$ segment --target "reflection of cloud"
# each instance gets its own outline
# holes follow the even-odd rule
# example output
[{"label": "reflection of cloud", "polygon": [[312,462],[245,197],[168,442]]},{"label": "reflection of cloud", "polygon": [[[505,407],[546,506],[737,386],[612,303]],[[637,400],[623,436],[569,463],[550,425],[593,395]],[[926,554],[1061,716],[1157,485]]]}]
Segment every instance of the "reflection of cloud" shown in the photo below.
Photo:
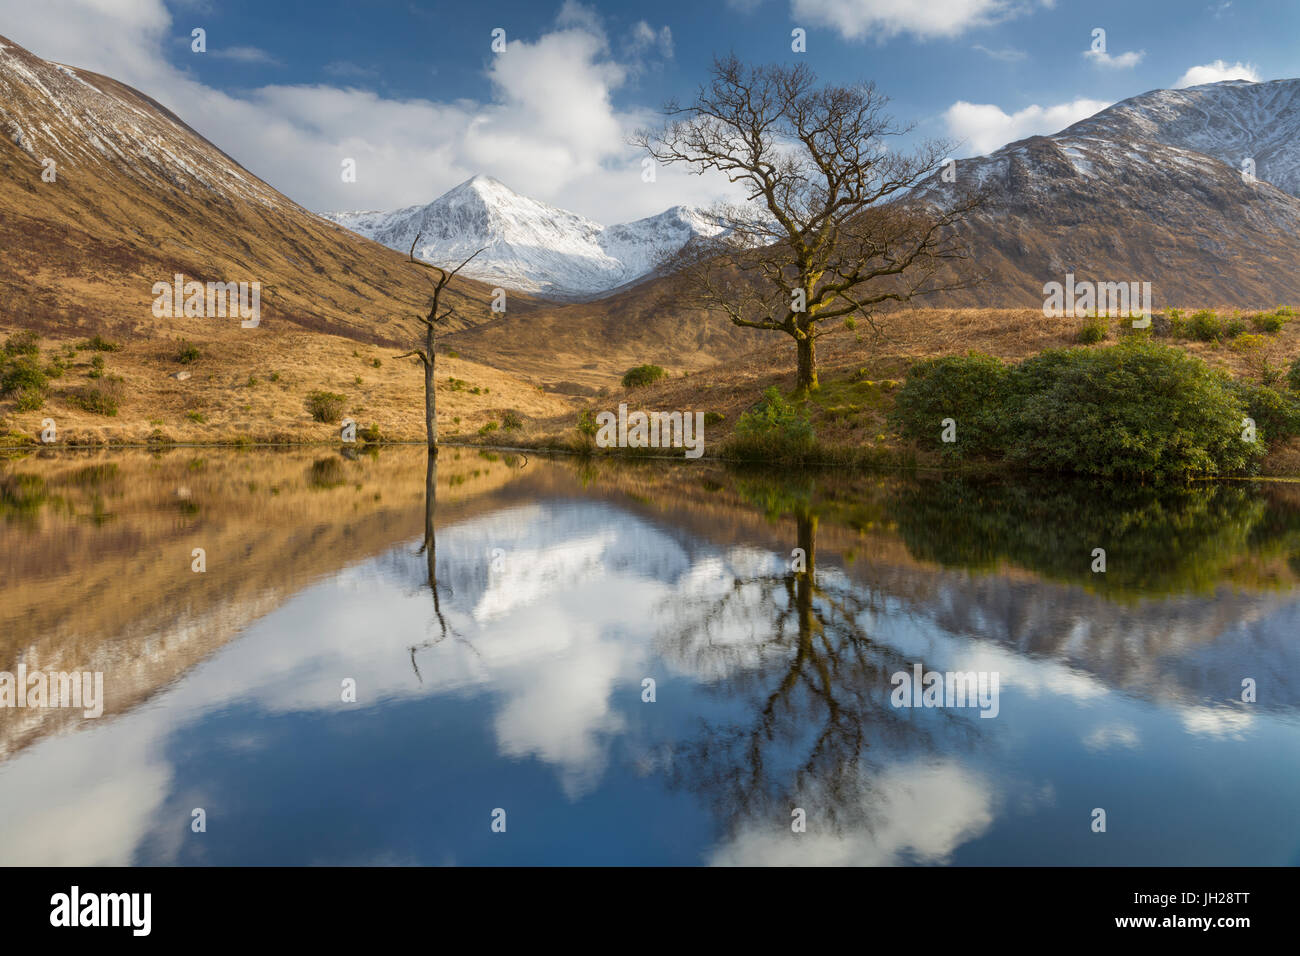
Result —
[{"label": "reflection of cloud", "polygon": [[751,820],[733,840],[717,848],[710,862],[716,865],[777,865],[858,866],[893,865],[909,862],[943,863],[963,844],[982,835],[994,820],[993,795],[987,782],[959,764],[948,762],[933,764],[903,763],[889,766],[872,781],[870,807],[865,811],[871,827],[841,832],[818,831],[816,805],[804,806],[808,816],[807,833],[791,833],[789,819],[776,819],[760,824]]},{"label": "reflection of cloud", "polygon": [[1137,729],[1126,723],[1112,723],[1100,725],[1083,738],[1083,743],[1086,748],[1092,751],[1101,751],[1116,747],[1134,748],[1139,745],[1140,740]]},{"label": "reflection of cloud", "polygon": [[1181,722],[1188,733],[1218,738],[1240,738],[1255,722],[1254,716],[1240,710],[1223,707],[1195,706],[1183,706],[1178,709]]}]

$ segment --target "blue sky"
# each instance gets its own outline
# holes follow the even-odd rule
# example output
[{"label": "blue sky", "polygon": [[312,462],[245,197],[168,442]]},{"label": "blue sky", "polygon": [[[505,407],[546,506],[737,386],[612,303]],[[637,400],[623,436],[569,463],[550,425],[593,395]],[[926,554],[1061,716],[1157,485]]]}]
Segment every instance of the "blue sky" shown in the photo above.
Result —
[{"label": "blue sky", "polygon": [[[108,73],[151,94],[276,188],[315,210],[393,207],[427,201],[476,172],[494,175],[514,189],[608,223],[654,213],[677,202],[705,203],[718,194],[720,184],[664,170],[653,185],[640,183],[639,157],[624,139],[670,96],[689,97],[715,54],[732,51],[751,62],[806,60],[828,82],[873,79],[892,100],[892,112],[923,135],[964,140],[956,155],[986,152],[1027,134],[1052,132],[1111,103],[1151,89],[1232,77],[1267,79],[1300,76],[1300,5],[1291,0],[1055,0],[662,0],[654,4],[529,0],[318,2],[307,5],[245,0],[0,0],[0,32],[44,57]],[[357,182],[345,184],[337,172],[344,157],[357,160]],[[791,52],[791,30],[806,30],[807,52]],[[191,29],[206,30],[206,53],[191,51]],[[1095,28],[1105,29],[1105,54],[1089,53]],[[491,51],[492,30],[505,30],[505,53]]]}]

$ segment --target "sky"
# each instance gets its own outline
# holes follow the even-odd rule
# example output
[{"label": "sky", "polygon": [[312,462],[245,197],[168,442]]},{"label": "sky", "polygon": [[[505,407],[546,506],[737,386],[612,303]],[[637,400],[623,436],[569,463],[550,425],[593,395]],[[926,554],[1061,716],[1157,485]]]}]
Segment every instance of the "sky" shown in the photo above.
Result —
[{"label": "sky", "polygon": [[[678,203],[706,205],[726,193],[727,184],[666,167],[644,183],[640,153],[627,140],[674,96],[687,101],[706,78],[713,57],[733,52],[751,64],[805,62],[827,83],[874,81],[913,140],[930,137],[957,140],[956,157],[982,154],[1029,135],[1051,133],[1123,99],[1151,90],[1236,78],[1260,80],[1300,77],[1300,4],[1294,0],[664,0],[649,4],[587,0],[317,0],[311,3],[252,0],[0,0],[0,33],[41,57],[113,76],[152,96],[272,186],[313,211],[391,209],[427,202],[475,174],[492,175],[516,191],[609,224],[651,215]],[[343,181],[343,161],[355,161],[356,181]],[[195,51],[195,29],[204,30],[204,51]],[[803,31],[805,50],[794,51],[796,29]]]}]

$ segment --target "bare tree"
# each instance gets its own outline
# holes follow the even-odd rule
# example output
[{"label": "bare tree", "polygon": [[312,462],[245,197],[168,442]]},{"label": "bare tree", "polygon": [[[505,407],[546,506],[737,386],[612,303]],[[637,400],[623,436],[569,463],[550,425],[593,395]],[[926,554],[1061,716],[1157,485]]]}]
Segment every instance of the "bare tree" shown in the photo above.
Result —
[{"label": "bare tree", "polygon": [[665,126],[640,132],[632,140],[662,164],[684,164],[695,173],[720,172],[745,190],[744,203],[717,206],[710,212],[722,231],[714,238],[692,241],[672,265],[682,278],[687,302],[709,310],[721,310],[738,326],[782,331],[796,339],[798,355],[797,391],[817,388],[816,342],[819,322],[841,318],[851,327],[858,316],[870,322],[881,304],[968,285],[943,263],[970,257],[954,226],[983,201],[983,193],[922,183],[940,169],[955,144],[929,139],[910,153],[888,149],[887,138],[911,132],[883,112],[888,100],[870,84],[820,86],[807,65],[747,67],[733,56],[715,60],[711,81],[687,107],[672,101],[664,108]]},{"label": "bare tree", "polygon": [[395,358],[418,356],[423,363],[425,382],[425,409],[427,444],[432,454],[436,454],[437,440],[435,370],[436,324],[444,321],[454,313],[454,306],[449,306],[440,315],[438,310],[441,294],[453,277],[485,249],[480,249],[459,264],[455,269],[448,271],[435,265],[414,258],[414,249],[421,236],[418,232],[409,251],[410,261],[437,274],[436,282],[432,277],[426,276],[433,288],[433,292],[428,315],[418,317],[425,327],[425,339],[423,348],[417,348]]}]

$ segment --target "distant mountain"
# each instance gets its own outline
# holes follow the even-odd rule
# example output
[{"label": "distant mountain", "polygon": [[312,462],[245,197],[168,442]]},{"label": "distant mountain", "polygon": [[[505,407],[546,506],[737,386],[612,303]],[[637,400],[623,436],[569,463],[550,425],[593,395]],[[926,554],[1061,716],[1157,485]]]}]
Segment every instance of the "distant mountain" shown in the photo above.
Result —
[{"label": "distant mountain", "polygon": [[680,248],[695,235],[715,235],[719,230],[698,209],[677,205],[653,217],[607,227],[576,214],[518,194],[490,176],[475,176],[430,203],[387,212],[348,212],[329,214],[325,217],[392,249],[406,253],[418,234],[422,236],[415,255],[440,266],[456,265],[479,249],[486,249],[461,273],[491,284],[555,298],[590,298],[646,276],[654,269],[657,257]]},{"label": "distant mountain", "polygon": [[[1282,302],[1300,303],[1300,79],[1265,82],[1228,81],[1180,90],[1157,90],[1126,100],[1052,135],[1031,137],[1008,145],[990,155],[956,161],[956,182],[990,188],[990,202],[967,224],[977,262],[991,277],[979,288],[934,298],[933,303],[1006,306],[1041,304],[1043,284],[1073,272],[1080,281],[1151,281],[1156,305],[1270,306]],[[921,187],[933,193],[950,187],[937,175]],[[1254,160],[1254,183],[1242,174],[1246,159]]]}]

